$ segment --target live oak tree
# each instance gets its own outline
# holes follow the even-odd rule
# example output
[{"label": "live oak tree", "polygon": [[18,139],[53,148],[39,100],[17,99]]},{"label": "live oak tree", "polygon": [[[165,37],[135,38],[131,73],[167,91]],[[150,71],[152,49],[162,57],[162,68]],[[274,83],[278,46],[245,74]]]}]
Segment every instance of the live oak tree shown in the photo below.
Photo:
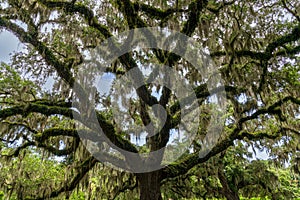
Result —
[{"label": "live oak tree", "polygon": [[[1,0],[0,19],[0,28],[11,32],[26,46],[26,50],[15,54],[11,65],[1,64],[0,92],[1,108],[0,112],[2,149],[0,158],[7,159],[7,163],[13,163],[14,157],[21,157],[28,150],[40,154],[43,159],[50,159],[64,158],[65,179],[57,179],[59,183],[43,182],[36,193],[28,193],[20,186],[10,188],[19,192],[19,198],[41,199],[63,195],[68,197],[71,191],[80,187],[92,188],[87,179],[99,172],[108,170],[86,150],[74,125],[78,119],[72,103],[74,93],[73,89],[77,74],[88,52],[95,48],[108,38],[130,29],[155,26],[174,30],[193,38],[207,50],[221,74],[228,103],[224,122],[224,128],[216,145],[203,157],[199,156],[201,145],[200,138],[207,133],[207,123],[212,115],[208,110],[199,116],[200,122],[195,139],[189,151],[174,162],[160,170],[144,173],[128,173],[115,170],[111,177],[121,186],[115,188],[115,194],[138,187],[141,199],[162,199],[161,185],[199,168],[203,164],[220,157],[230,147],[241,141],[246,145],[267,149],[275,164],[290,163],[299,174],[299,139],[300,85],[299,62],[300,14],[298,2],[281,0],[275,1],[237,1],[207,1],[203,0],[187,1],[133,1],[127,0],[97,1]],[[151,84],[146,84],[136,91],[138,98],[133,99],[132,109],[128,110],[133,122],[147,126],[151,120],[149,113],[150,107],[155,104],[159,104],[167,110],[167,120],[164,127],[155,135],[147,138],[147,144],[143,148],[130,142],[130,138],[117,125],[111,115],[110,95],[98,96],[102,109],[96,110],[98,121],[112,144],[131,152],[144,152],[154,151],[165,146],[170,139],[171,131],[178,129],[180,118],[180,110],[175,94],[167,88]],[[166,65],[174,69],[193,86],[200,108],[206,108],[214,94],[220,90],[209,92],[206,81],[194,67],[178,55],[160,50],[147,51],[137,50],[122,55],[110,66],[106,66],[106,72],[117,79],[134,67],[149,61]],[[54,77],[53,92],[45,92],[42,86],[48,76]],[[221,188],[225,191],[228,183],[221,181],[225,170],[219,170],[218,175],[222,184]],[[162,92],[160,99],[152,95],[153,88]],[[109,163],[120,157],[102,156]],[[231,191],[233,195],[227,198],[238,199],[237,191]],[[85,127],[86,138],[91,132],[90,127]],[[107,185],[96,181],[93,187]],[[98,141],[99,147],[109,141]],[[30,76],[30,80],[21,77]],[[225,165],[221,163],[219,169]]]}]

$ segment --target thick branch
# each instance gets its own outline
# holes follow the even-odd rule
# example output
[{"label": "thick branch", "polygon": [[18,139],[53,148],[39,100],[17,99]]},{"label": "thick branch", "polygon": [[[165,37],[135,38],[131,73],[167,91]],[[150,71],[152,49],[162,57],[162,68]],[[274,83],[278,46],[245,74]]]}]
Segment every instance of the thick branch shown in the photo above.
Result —
[{"label": "thick branch", "polygon": [[[230,86],[223,86],[217,87],[210,91],[208,90],[207,85],[208,84],[202,84],[194,89],[195,95],[196,93],[197,100],[203,101],[211,96],[219,93],[224,91],[225,88],[226,95],[227,97],[231,96],[235,96],[240,94],[241,93],[246,91],[247,90],[246,88],[242,88]],[[180,122],[181,116],[176,112],[180,111],[180,103],[181,102],[177,101],[172,105],[170,107],[170,114],[174,117],[172,118],[171,127],[173,128],[177,126]],[[184,104],[185,101],[189,102],[189,98],[191,97],[187,97],[181,100],[183,105]]]},{"label": "thick branch", "polygon": [[175,164],[170,165],[163,169],[163,178],[172,178],[184,174],[193,167],[198,164],[206,161],[210,158],[225,150],[229,147],[233,145],[233,141],[237,139],[243,139],[244,137],[248,137],[253,139],[267,137],[267,138],[278,137],[279,134],[270,135],[262,132],[262,135],[256,134],[249,134],[246,132],[241,132],[243,128],[242,127],[243,123],[250,120],[257,118],[259,115],[268,113],[271,114],[278,114],[278,107],[284,103],[290,101],[295,104],[300,105],[300,99],[295,98],[290,96],[288,96],[276,102],[267,108],[263,108],[257,111],[253,114],[249,116],[241,118],[236,124],[236,127],[230,135],[225,139],[220,142],[215,146],[212,149],[207,155],[203,157],[199,157],[198,153],[191,154],[181,161]]},{"label": "thick branch", "polygon": [[137,6],[133,4],[130,0],[118,0],[116,1],[119,7],[119,9],[123,14],[127,22],[130,29],[145,27],[147,27],[147,25],[138,15],[138,11],[137,13],[138,8]]},{"label": "thick branch", "polygon": [[220,11],[222,9],[226,6],[234,4],[236,2],[235,0],[233,1],[219,3],[219,5],[217,6],[212,6],[208,4],[207,9],[208,10],[213,13],[216,14],[218,14]]},{"label": "thick branch", "polygon": [[260,115],[265,114],[275,114],[279,115],[280,118],[281,116],[281,111],[279,107],[285,103],[289,101],[293,102],[292,103],[300,105],[300,99],[295,98],[291,96],[288,96],[284,98],[267,107],[268,108],[262,108],[258,110],[254,113],[251,115],[244,117],[239,120],[242,123],[256,118]]},{"label": "thick branch", "polygon": [[56,114],[65,116],[66,117],[73,118],[73,114],[71,109],[57,106],[50,106],[42,105],[34,103],[30,103],[26,105],[13,106],[15,107],[8,108],[1,110],[0,111],[0,120],[3,120],[9,117],[17,115],[27,116],[28,114],[36,112],[36,113],[40,113],[45,115],[48,116]]},{"label": "thick branch", "polygon": [[[114,125],[108,122],[107,121],[100,113],[97,113],[97,119],[100,125],[101,129],[102,129],[109,140],[118,147],[124,150],[131,152],[137,153],[138,151],[132,143],[131,145],[131,142],[125,139],[121,136],[116,133]],[[108,140],[107,142],[109,142]]]},{"label": "thick branch", "polygon": [[267,47],[265,51],[266,54],[271,57],[274,50],[279,47],[287,43],[288,43],[299,40],[300,38],[300,25],[297,25],[292,31],[292,32],[284,36],[280,37],[274,41],[270,43]]},{"label": "thick branch", "polygon": [[200,19],[200,15],[205,8],[206,8],[208,1],[206,0],[196,0],[191,3],[190,4],[188,8],[189,10],[188,19],[184,25],[184,26],[181,32],[186,35],[189,36],[193,35],[192,34],[195,30],[198,25]]},{"label": "thick branch", "polygon": [[14,33],[18,38],[21,42],[28,43],[32,44],[37,50],[42,57],[44,58],[47,63],[48,64],[54,67],[61,78],[65,80],[70,86],[73,86],[74,82],[74,78],[73,78],[71,73],[67,66],[66,66],[56,58],[52,51],[43,43],[38,40],[34,32],[26,32],[21,28],[15,24],[6,19],[2,17],[0,17],[0,27],[2,27]]},{"label": "thick branch", "polygon": [[80,139],[79,141],[79,139],[75,139],[74,142],[74,144],[70,145],[70,147],[62,149],[59,149],[49,145],[47,145],[44,143],[38,143],[37,142],[36,147],[42,148],[56,156],[64,156],[72,154],[78,146],[79,144]]},{"label": "thick branch", "polygon": [[54,9],[52,8],[59,9],[63,9],[68,13],[70,14],[75,13],[79,13],[84,16],[89,25],[97,30],[104,36],[107,38],[111,37],[112,35],[109,31],[107,27],[99,23],[92,10],[82,4],[75,4],[71,2],[59,1],[55,1],[39,0],[40,3],[46,6],[50,9]]},{"label": "thick branch", "polygon": [[163,20],[167,18],[173,14],[176,13],[181,12],[185,12],[188,10],[183,9],[171,8],[165,9],[167,10],[162,10],[158,8],[153,7],[153,6],[142,3],[135,2],[134,5],[138,10],[143,12],[149,16],[149,17],[160,20]]},{"label": "thick branch", "polygon": [[[298,46],[294,47],[294,48],[282,50],[277,52],[273,54],[274,50],[279,47],[283,46],[285,44],[290,43],[296,41],[300,39],[300,27],[298,26],[293,29],[291,33],[288,34],[277,39],[269,44],[266,49],[265,52],[256,52],[248,50],[242,50],[229,53],[229,55],[233,55],[237,57],[249,57],[253,59],[267,61],[273,56],[294,55],[300,52],[300,47]],[[228,55],[228,52],[222,51],[216,51],[218,52],[213,52],[209,55],[212,57],[217,57],[224,56]]]},{"label": "thick branch", "polygon": [[41,142],[43,142],[51,137],[62,136],[66,136],[70,137],[79,138],[78,131],[75,129],[69,129],[55,128],[51,128],[44,131],[42,132],[44,133],[39,133],[35,135],[36,141]]},{"label": "thick branch", "polygon": [[43,200],[47,198],[53,198],[59,196],[61,193],[70,191],[74,190],[79,183],[82,179],[95,165],[98,161],[94,158],[92,157],[88,157],[78,168],[78,172],[70,182],[66,182],[64,186],[63,186],[59,189],[52,192],[48,195],[44,197],[33,198],[36,200]]}]

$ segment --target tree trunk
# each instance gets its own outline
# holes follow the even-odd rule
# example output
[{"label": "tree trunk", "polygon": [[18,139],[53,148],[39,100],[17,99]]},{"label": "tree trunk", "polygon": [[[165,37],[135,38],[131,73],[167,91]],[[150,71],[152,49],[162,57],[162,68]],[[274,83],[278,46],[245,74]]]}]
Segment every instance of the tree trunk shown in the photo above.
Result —
[{"label": "tree trunk", "polygon": [[161,178],[160,173],[159,171],[155,171],[153,172],[137,174],[138,185],[140,193],[140,200],[162,200],[161,192],[160,190]]},{"label": "tree trunk", "polygon": [[225,196],[227,200],[240,200],[240,199],[237,193],[235,192],[230,191],[230,193],[228,190],[228,193],[225,193]]}]

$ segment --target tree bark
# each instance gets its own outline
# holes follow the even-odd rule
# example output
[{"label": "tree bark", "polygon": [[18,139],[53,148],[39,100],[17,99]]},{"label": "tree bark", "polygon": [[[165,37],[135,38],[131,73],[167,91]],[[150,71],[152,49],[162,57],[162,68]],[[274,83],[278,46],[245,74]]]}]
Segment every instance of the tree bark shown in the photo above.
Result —
[{"label": "tree bark", "polygon": [[230,192],[224,194],[227,200],[240,200],[240,199],[237,193],[233,192],[230,191]]},{"label": "tree bark", "polygon": [[226,198],[228,200],[240,200],[237,189],[236,190],[236,191],[231,188],[230,187],[227,179],[225,175],[224,174],[223,169],[223,165],[222,168],[218,170],[218,176],[220,181],[222,185],[222,191],[221,191]]},{"label": "tree bark", "polygon": [[137,174],[138,185],[140,194],[140,200],[162,200],[161,191],[160,192],[161,180],[162,180],[160,171],[156,171],[152,172]]}]

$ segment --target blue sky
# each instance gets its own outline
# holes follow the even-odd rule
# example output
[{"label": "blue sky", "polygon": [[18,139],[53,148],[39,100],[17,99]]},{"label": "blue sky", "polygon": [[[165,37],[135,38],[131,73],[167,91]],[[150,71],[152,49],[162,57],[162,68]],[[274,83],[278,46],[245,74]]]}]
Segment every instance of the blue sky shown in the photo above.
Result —
[{"label": "blue sky", "polygon": [[13,51],[19,51],[21,50],[23,45],[22,45],[16,37],[11,33],[7,31],[4,31],[0,32],[0,62],[4,62],[8,63],[10,60],[10,53],[13,53]]}]

